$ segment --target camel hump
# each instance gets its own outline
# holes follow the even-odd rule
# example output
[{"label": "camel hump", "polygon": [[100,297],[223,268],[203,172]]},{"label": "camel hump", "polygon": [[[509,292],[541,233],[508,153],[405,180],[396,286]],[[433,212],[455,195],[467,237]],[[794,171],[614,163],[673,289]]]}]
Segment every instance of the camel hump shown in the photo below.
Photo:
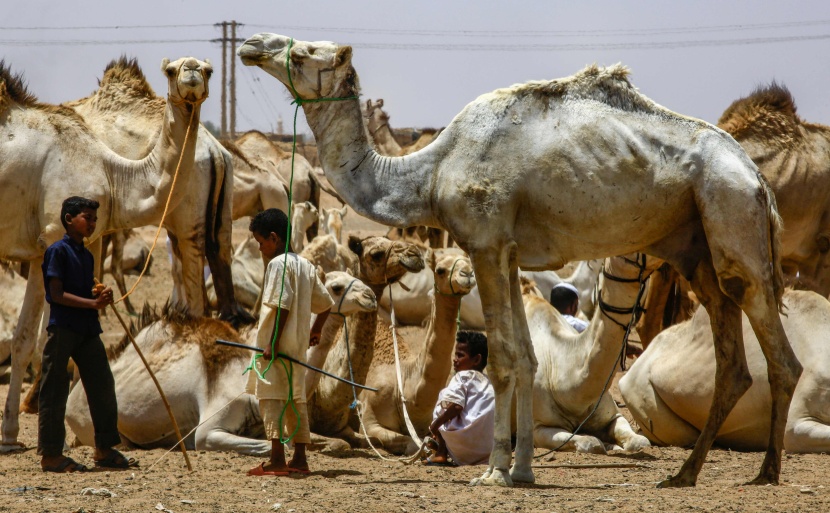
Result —
[{"label": "camel hump", "polygon": [[4,98],[25,106],[35,106],[39,103],[37,97],[32,93],[28,89],[24,79],[22,73],[13,74],[10,65],[6,64],[4,59],[0,61],[0,98]]},{"label": "camel hump", "polygon": [[124,85],[131,89],[137,94],[153,98],[157,97],[146,78],[136,58],[130,58],[123,54],[117,59],[113,59],[105,68],[103,76],[99,83],[99,87],[105,87],[109,85]]},{"label": "camel hump", "polygon": [[718,122],[718,126],[726,131],[738,140],[750,138],[779,138],[792,139],[798,135],[798,127],[802,123],[797,114],[797,107],[792,95],[785,85],[773,81],[768,85],[759,87],[746,97],[734,101],[724,112]]}]

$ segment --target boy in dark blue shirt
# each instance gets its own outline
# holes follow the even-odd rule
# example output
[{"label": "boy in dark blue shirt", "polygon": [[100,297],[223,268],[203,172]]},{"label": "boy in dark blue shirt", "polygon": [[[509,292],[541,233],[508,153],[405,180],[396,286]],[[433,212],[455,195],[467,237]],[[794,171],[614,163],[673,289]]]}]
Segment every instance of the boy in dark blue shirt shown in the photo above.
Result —
[{"label": "boy in dark blue shirt", "polygon": [[86,392],[95,432],[95,465],[100,467],[125,469],[136,465],[136,461],[111,448],[121,442],[117,427],[117,405],[113,378],[104,347],[99,335],[102,331],[97,312],[113,302],[113,294],[110,288],[94,284],[94,262],[92,254],[84,247],[83,238],[93,235],[96,225],[99,202],[75,196],[64,200],[61,211],[61,221],[67,232],[63,239],[50,246],[45,253],[42,267],[47,301],[52,308],[47,329],[48,337],[43,353],[39,408],[38,453],[42,456],[41,467],[46,472],[72,472],[88,470],[86,466],[63,455],[65,435],[64,418],[69,390],[68,361],[71,356],[78,369]]}]

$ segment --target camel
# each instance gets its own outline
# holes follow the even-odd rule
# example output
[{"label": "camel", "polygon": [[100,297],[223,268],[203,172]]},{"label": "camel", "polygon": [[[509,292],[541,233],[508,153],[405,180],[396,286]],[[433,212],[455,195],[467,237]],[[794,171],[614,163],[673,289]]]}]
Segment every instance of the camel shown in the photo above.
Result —
[{"label": "camel", "polygon": [[16,324],[18,320],[21,305],[24,299],[26,288],[26,279],[14,270],[10,262],[0,262],[0,290],[4,291],[0,297],[0,362],[5,362],[11,355],[11,346]]},{"label": "camel", "polygon": [[[235,451],[244,454],[263,456],[270,452],[271,442],[259,438],[264,435],[258,402],[254,396],[247,394],[236,397],[244,389],[247,376],[243,372],[250,362],[250,353],[215,345],[216,338],[253,344],[256,331],[250,328],[238,333],[225,323],[213,319],[191,317],[184,310],[167,307],[160,316],[145,307],[135,338],[149,362],[169,399],[181,431],[186,433],[206,420],[187,441],[190,449]],[[115,378],[119,403],[119,430],[126,441],[141,448],[170,447],[176,443],[166,410],[142,363],[125,338],[111,356],[111,365]],[[362,282],[345,273],[335,272],[326,275],[326,286],[342,316],[350,316],[357,312],[375,310],[376,306],[374,295]],[[94,445],[94,434],[83,385],[79,384],[73,388],[68,401],[66,418],[80,445]],[[217,415],[209,418],[225,405],[229,405]]]},{"label": "camel", "polygon": [[[148,259],[152,264],[152,255],[149,253],[150,249],[150,245],[132,229],[122,232],[116,232],[113,236],[119,235],[124,237],[124,241],[120,245],[121,256],[115,260],[121,261],[120,272],[130,274],[139,274]],[[111,273],[117,270],[112,267],[113,256],[111,251],[108,255],[105,250],[106,257],[103,264],[103,271]],[[151,263],[148,267],[148,273],[150,268]],[[126,293],[125,289],[122,294]]]},{"label": "camel", "polygon": [[331,234],[325,235],[318,235],[302,250],[301,255],[310,261],[323,268],[324,272],[327,272],[335,270],[352,272],[354,274],[359,273],[359,263],[353,252],[346,246],[339,243],[335,235]]},{"label": "camel", "polygon": [[[241,135],[236,139],[235,144],[241,151],[248,155],[251,161],[275,177],[280,177],[283,182],[292,186],[292,203],[311,202],[318,210],[320,207],[320,188],[314,176],[313,168],[306,158],[298,153],[293,156],[293,182],[292,178],[292,154],[284,151],[262,133],[254,130]],[[317,234],[317,227],[316,223],[307,231],[308,241],[312,240]]]},{"label": "camel", "polygon": [[[639,288],[638,277],[640,269],[629,260],[618,257],[606,260],[604,276],[600,277],[600,308],[596,310],[589,326],[584,332],[578,333],[545,298],[525,293],[523,299],[535,355],[539,362],[534,379],[533,392],[534,443],[536,447],[594,453],[605,453],[607,449],[639,450],[650,445],[646,438],[635,433],[608,392],[603,390],[610,373],[615,372],[620,355],[625,329],[630,320]],[[575,436],[574,431],[593,410],[599,399],[600,405]],[[603,310],[602,304],[613,308]]]},{"label": "camel", "polygon": [[[352,236],[349,241],[349,248],[357,255],[359,263],[358,278],[364,283],[379,297],[386,286],[398,280],[407,272],[417,272],[424,268],[424,261],[419,249],[414,245],[375,236],[362,239]],[[376,311],[356,314],[345,322],[345,327],[336,341],[321,343],[320,353],[326,352],[328,356],[308,354],[315,361],[326,360],[323,369],[330,373],[348,378],[359,383],[366,382],[368,370],[374,356],[378,322]],[[355,434],[349,423],[351,412],[349,405],[353,399],[353,387],[324,376],[316,386],[310,386],[306,391],[311,431],[324,436],[343,439],[352,446],[362,446],[365,442],[363,437]],[[349,339],[348,349],[344,338],[347,331]]]},{"label": "camel", "polygon": [[830,247],[830,145],[830,127],[807,122],[798,117],[795,101],[787,88],[774,82],[765,87],[760,87],[747,97],[736,100],[724,111],[717,125],[735,138],[767,179],[775,195],[779,211],[784,223],[781,257],[785,273],[792,276],[797,275],[811,289],[826,297],[830,294],[830,262],[827,257]]},{"label": "camel", "polygon": [[441,130],[429,129],[423,129],[418,139],[411,144],[403,147],[399,144],[389,123],[390,116],[383,110],[384,100],[379,98],[374,104],[370,98],[365,104],[363,115],[366,119],[366,127],[378,151],[382,154],[392,156],[399,156],[411,154],[427,146],[439,134]]},{"label": "camel", "polygon": [[[213,70],[210,63],[186,56],[172,62],[163,59],[161,67],[168,79],[169,94],[157,141],[151,152],[143,160],[133,161],[119,156],[99,141],[77,113],[71,109],[39,103],[35,96],[28,92],[20,76],[13,76],[4,64],[0,65],[0,203],[7,208],[0,231],[8,234],[0,251],[0,258],[29,262],[32,270],[40,267],[45,249],[65,234],[59,219],[62,201],[68,196],[81,195],[99,201],[99,221],[92,237],[92,253],[100,258],[100,236],[105,233],[158,222],[170,192],[175,171],[181,157],[182,164],[178,179],[186,185],[191,179],[196,145],[195,137],[184,139],[188,129],[195,135],[199,122],[200,105],[208,96],[208,79]],[[17,449],[18,413],[23,374],[32,356],[44,302],[43,273],[31,271],[12,345],[12,374],[2,422],[2,450]],[[171,205],[177,206],[185,194],[175,194]]]},{"label": "camel", "polygon": [[319,222],[319,214],[316,207],[310,201],[294,204],[292,211],[291,242],[292,249],[297,253],[301,253],[305,246],[306,231]]},{"label": "camel", "polygon": [[[191,135],[197,142],[193,161],[183,161],[182,166],[190,166],[185,172],[194,179],[180,182],[176,202],[172,204],[164,223],[171,241],[174,258],[172,301],[185,303],[192,314],[198,316],[206,315],[203,270],[205,256],[220,292],[219,317],[237,323],[253,322],[253,318],[239,306],[234,296],[230,267],[232,250],[231,233],[231,202],[228,197],[228,191],[235,189],[234,174],[230,156],[206,128],[198,124]],[[88,97],[63,104],[79,114],[97,138],[118,154],[129,159],[142,159],[152,152],[163,121],[167,102],[153,91],[136,60],[122,57],[109,63],[96,91]],[[114,277],[122,291],[125,285],[123,276],[117,268]],[[119,237],[115,237],[114,248],[117,257],[119,249]],[[152,220],[158,224],[158,216]]]},{"label": "camel", "polygon": [[233,207],[231,216],[233,220],[248,216],[253,216],[258,212],[270,208],[276,208],[288,213],[288,185],[282,178],[270,172],[250,155],[237,146],[233,141],[224,140],[220,142],[224,148],[231,156],[233,164],[234,175]]},{"label": "camel", "polygon": [[377,393],[361,391],[359,398],[363,405],[363,420],[367,435],[378,439],[387,451],[398,454],[417,449],[409,435],[404,421],[401,396],[405,397],[407,412],[420,438],[427,434],[439,392],[446,384],[452,368],[452,355],[454,348],[458,314],[462,297],[470,292],[475,284],[470,260],[459,248],[450,248],[431,251],[426,259],[434,279],[434,289],[431,312],[423,346],[420,352],[401,362],[403,393],[398,388],[396,368],[394,361],[384,361],[376,357],[369,370],[366,385],[380,389]]},{"label": "camel", "polygon": [[343,219],[348,212],[348,207],[344,205],[341,209],[333,208],[320,208],[319,215],[320,216],[319,225],[323,232],[323,234],[329,234],[333,235],[338,243],[342,244],[342,233]]},{"label": "camel", "polygon": [[[654,444],[684,446],[694,444],[704,424],[715,386],[716,361],[708,312],[699,308],[691,320],[667,329],[658,335],[618,383],[627,406],[645,434]],[[827,392],[830,386],[830,346],[826,337],[830,324],[830,301],[813,292],[788,290],[783,297],[786,315],[780,317],[796,355],[804,365],[804,372],[796,387],[788,413],[783,448],[789,453],[825,453],[830,451],[830,404]],[[748,365],[753,378],[752,386],[739,400],[718,431],[715,442],[721,446],[736,450],[759,451],[765,450],[771,427],[769,420],[773,401],[767,374],[767,366],[762,350],[745,315],[742,328]]]},{"label": "camel", "polygon": [[[625,66],[590,66],[568,78],[522,84],[484,94],[468,105],[430,145],[416,153],[400,158],[378,156],[367,140],[359,103],[359,81],[351,62],[352,48],[329,42],[304,42],[274,34],[254,34],[236,50],[245,65],[258,66],[281,82],[301,104],[316,140],[320,161],[330,183],[359,215],[393,227],[421,225],[445,228],[456,243],[470,255],[481,292],[490,350],[488,372],[496,394],[495,440],[488,470],[473,484],[506,486],[533,481],[532,377],[537,369],[519,287],[518,269],[537,270],[558,268],[568,261],[592,259],[640,251],[664,259],[691,281],[696,294],[711,316],[719,360],[716,393],[705,428],[679,473],[658,486],[693,486],[720,424],[751,382],[738,330],[741,309],[749,316],[769,362],[773,400],[771,433],[766,456],[754,484],[778,483],[786,413],[802,368],[789,345],[777,313],[783,288],[779,249],[781,225],[770,187],[741,147],[726,133],[704,121],[682,116],[654,103],[632,87]],[[510,414],[512,395],[518,396],[516,460],[511,469]],[[341,100],[315,102],[319,98]]]},{"label": "camel", "polygon": [[[265,267],[258,244],[251,233],[236,248],[232,257],[231,267],[234,284],[235,295],[240,304],[250,309],[254,309],[262,287],[262,281],[264,277]],[[210,275],[206,281],[208,304],[214,307],[217,303],[216,292],[213,286],[213,279]]]}]

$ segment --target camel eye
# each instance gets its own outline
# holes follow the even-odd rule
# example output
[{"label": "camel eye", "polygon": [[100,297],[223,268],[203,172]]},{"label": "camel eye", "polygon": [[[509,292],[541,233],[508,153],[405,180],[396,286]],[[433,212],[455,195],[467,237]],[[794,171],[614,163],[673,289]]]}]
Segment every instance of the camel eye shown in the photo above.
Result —
[{"label": "camel eye", "polygon": [[332,286],[332,292],[339,295],[344,289],[344,286],[340,284],[337,284]]},{"label": "camel eye", "polygon": [[176,73],[176,69],[173,67],[169,67],[165,69],[165,71],[166,75],[171,78],[175,77]]},{"label": "camel eye", "polygon": [[380,261],[383,258],[384,254],[383,252],[376,252],[371,255],[371,258],[376,261]]},{"label": "camel eye", "polygon": [[438,276],[442,276],[446,273],[446,269],[442,268],[440,268],[436,270],[436,274],[440,275]]}]

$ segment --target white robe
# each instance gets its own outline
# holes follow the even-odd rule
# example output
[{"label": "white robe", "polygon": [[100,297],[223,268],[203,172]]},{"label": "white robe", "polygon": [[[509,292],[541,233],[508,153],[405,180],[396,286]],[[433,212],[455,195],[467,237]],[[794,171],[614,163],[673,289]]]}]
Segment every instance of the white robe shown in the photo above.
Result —
[{"label": "white robe", "polygon": [[451,458],[459,465],[487,464],[492,449],[494,437],[495,403],[495,394],[489,379],[480,372],[473,370],[465,370],[455,374],[446,388],[440,392],[433,416],[433,421],[451,404],[456,404],[462,407],[461,413],[439,428]]},{"label": "white robe", "polygon": [[[278,351],[305,363],[310,334],[312,313],[319,314],[333,306],[333,301],[318,276],[316,267],[303,257],[293,253],[276,257],[269,262],[265,276],[261,311],[257,331],[256,346],[265,349],[271,347],[271,336],[274,328],[278,307],[288,311],[289,315],[279,342]],[[271,367],[265,375],[266,382],[259,379],[254,371],[250,371],[246,391],[255,395],[260,399],[287,400],[289,390],[286,370],[276,356]],[[294,364],[292,378],[294,402],[305,402],[306,398],[304,388],[305,370],[302,366]],[[256,367],[262,373],[269,363],[259,357],[256,361]],[[284,289],[281,294],[284,267],[285,269]],[[283,361],[290,371],[292,367],[289,361]]]}]

